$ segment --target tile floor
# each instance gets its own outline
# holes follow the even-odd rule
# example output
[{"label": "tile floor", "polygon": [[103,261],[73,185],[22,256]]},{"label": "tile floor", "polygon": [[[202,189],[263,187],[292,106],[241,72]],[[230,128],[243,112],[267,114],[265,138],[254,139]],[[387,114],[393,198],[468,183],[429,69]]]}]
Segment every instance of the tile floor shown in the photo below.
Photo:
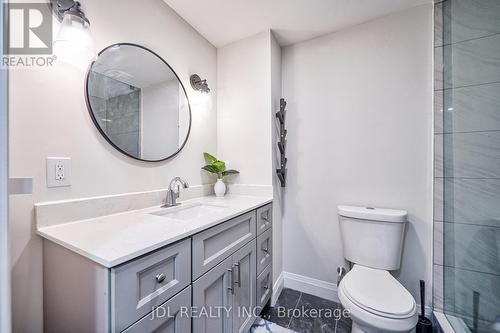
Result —
[{"label": "tile floor", "polygon": [[[290,289],[284,289],[282,291],[274,307],[269,306],[263,309],[261,316],[264,319],[280,326],[299,333],[350,333],[351,327],[351,320],[343,316],[339,316],[342,312],[342,308],[340,304],[311,295]],[[307,312],[310,316],[299,315]],[[310,310],[317,310],[315,312]]]}]

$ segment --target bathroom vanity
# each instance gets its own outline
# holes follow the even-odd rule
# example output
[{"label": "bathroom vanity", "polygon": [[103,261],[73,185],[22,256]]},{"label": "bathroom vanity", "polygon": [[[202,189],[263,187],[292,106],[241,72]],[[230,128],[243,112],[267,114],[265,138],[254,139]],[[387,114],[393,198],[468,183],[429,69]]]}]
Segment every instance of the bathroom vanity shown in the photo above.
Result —
[{"label": "bathroom vanity", "polygon": [[38,228],[38,234],[44,237],[44,324],[46,332],[208,332],[247,332],[262,308],[270,299],[272,292],[272,204],[269,198],[238,196],[228,196],[224,198],[204,197],[186,201],[176,207],[162,209],[155,207]]}]

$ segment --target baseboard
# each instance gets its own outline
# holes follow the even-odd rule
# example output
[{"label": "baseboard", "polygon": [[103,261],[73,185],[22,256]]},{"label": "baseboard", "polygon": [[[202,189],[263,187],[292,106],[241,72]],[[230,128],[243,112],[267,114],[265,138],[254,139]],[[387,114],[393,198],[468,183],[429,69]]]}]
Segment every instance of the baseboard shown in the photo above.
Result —
[{"label": "baseboard", "polygon": [[296,274],[288,272],[283,272],[284,287],[288,288],[309,294],[316,296],[339,303],[337,292],[337,286],[332,283]]},{"label": "baseboard", "polygon": [[283,272],[281,272],[278,278],[275,282],[273,286],[273,293],[271,299],[271,306],[275,306],[277,300],[284,286],[284,281]]}]

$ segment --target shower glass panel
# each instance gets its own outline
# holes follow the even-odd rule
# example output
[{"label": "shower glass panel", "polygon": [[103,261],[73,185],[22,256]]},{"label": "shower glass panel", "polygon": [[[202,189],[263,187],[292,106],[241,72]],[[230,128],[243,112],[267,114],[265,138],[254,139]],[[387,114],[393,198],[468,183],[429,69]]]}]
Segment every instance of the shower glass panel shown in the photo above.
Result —
[{"label": "shower glass panel", "polygon": [[500,0],[447,0],[435,4],[435,168],[434,265],[434,308],[444,313],[457,332],[500,332]]}]

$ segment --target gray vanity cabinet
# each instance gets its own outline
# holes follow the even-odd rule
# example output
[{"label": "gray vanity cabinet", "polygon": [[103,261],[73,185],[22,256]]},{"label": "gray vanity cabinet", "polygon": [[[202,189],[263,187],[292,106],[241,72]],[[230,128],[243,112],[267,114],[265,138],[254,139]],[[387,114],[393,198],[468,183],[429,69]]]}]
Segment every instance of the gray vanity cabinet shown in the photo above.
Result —
[{"label": "gray vanity cabinet", "polygon": [[218,224],[193,235],[113,267],[106,267],[48,240],[44,240],[44,331],[52,333],[89,333],[248,333],[259,311],[270,299],[272,292],[272,205],[268,204]]}]

